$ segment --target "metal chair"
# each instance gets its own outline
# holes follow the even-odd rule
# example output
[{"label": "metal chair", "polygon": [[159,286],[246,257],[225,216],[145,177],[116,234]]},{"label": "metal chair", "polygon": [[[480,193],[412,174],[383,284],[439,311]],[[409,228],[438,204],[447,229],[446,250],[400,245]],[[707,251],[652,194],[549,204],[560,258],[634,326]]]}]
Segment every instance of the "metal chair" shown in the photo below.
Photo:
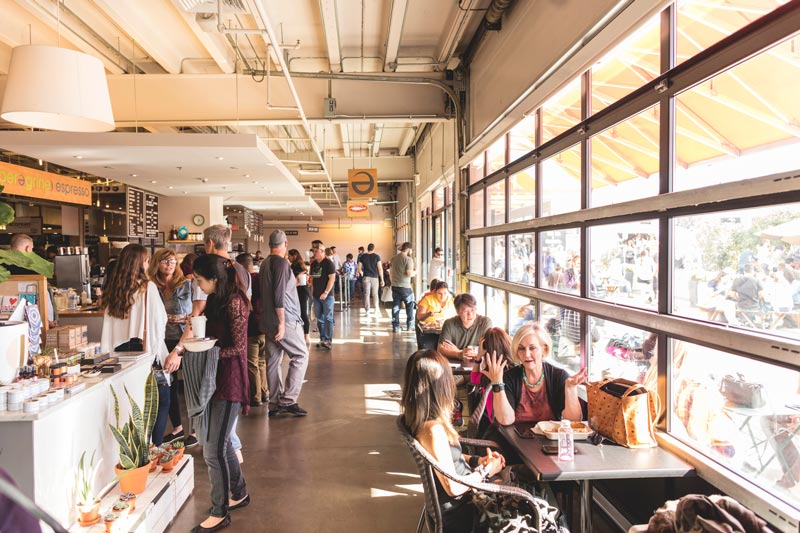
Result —
[{"label": "metal chair", "polygon": [[[475,491],[493,494],[508,495],[528,502],[531,509],[537,509],[536,498],[528,492],[516,487],[491,483],[477,483],[446,471],[442,468],[436,460],[410,433],[404,424],[403,415],[399,415],[396,419],[396,425],[403,441],[407,445],[413,456],[422,482],[425,501],[417,527],[417,533],[421,533],[425,525],[429,533],[442,533],[443,529],[442,514],[436,488],[435,472],[466,486]],[[497,443],[493,441],[460,438],[459,442],[465,447],[478,449],[495,448],[499,447]]]}]

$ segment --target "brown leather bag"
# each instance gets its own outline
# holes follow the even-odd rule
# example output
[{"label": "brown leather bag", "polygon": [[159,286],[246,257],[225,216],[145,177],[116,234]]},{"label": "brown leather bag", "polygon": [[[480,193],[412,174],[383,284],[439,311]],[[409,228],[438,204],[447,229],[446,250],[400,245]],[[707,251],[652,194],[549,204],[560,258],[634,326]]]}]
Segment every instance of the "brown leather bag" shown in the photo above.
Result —
[{"label": "brown leather bag", "polygon": [[620,378],[616,378],[595,382],[587,382],[588,415],[591,427],[600,434],[623,446],[631,448],[657,447],[654,430],[657,417],[660,407],[660,403],[657,393],[646,388],[642,385],[632,381]]}]

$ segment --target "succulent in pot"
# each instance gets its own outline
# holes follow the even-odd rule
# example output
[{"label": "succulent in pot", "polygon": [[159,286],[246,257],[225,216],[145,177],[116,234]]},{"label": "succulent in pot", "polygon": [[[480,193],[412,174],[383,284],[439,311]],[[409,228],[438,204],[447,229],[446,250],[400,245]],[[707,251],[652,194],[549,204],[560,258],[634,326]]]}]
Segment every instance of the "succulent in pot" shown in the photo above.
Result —
[{"label": "succulent in pot", "polygon": [[130,510],[130,506],[129,503],[121,501],[116,501],[112,508],[112,512],[117,513],[121,516],[124,516],[128,514]]},{"label": "succulent in pot", "polygon": [[160,460],[160,465],[162,466],[162,470],[166,472],[171,471],[174,466],[175,452],[170,451],[163,456]]},{"label": "succulent in pot", "polygon": [[177,462],[183,457],[185,450],[185,443],[181,440],[177,440],[172,442],[172,449],[177,455]]},{"label": "succulent in pot", "polygon": [[80,525],[87,525],[96,523],[99,519],[99,511],[101,500],[97,497],[97,493],[95,489],[95,479],[99,465],[102,461],[102,458],[95,464],[95,451],[93,451],[90,459],[86,462],[86,450],[81,455],[75,477],[75,486],[76,504],[78,508]]},{"label": "succulent in pot", "polygon": [[137,497],[136,495],[130,492],[127,492],[120,494],[119,499],[118,497],[119,502],[123,502],[127,503],[130,507],[128,512],[133,512],[135,509],[135,505]]},{"label": "succulent in pot", "polygon": [[109,512],[104,515],[103,518],[105,525],[106,533],[113,533],[115,530],[115,523],[120,517],[119,513]]}]

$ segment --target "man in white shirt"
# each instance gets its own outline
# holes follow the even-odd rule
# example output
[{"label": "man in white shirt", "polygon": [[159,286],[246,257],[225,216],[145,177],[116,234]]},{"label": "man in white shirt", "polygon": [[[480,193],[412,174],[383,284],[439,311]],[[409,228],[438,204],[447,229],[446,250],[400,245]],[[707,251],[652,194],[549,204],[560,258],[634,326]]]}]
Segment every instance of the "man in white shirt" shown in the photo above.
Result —
[{"label": "man in white shirt", "polygon": [[433,255],[430,261],[427,279],[428,284],[435,279],[446,281],[445,276],[445,266],[443,258],[443,251],[441,247],[436,247],[433,252]]}]

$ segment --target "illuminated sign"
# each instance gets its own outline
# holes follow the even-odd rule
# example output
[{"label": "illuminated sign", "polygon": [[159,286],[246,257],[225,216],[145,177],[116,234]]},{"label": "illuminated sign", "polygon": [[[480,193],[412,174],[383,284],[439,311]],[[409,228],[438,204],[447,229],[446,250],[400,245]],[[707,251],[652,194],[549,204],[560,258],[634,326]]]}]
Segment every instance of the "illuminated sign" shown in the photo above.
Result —
[{"label": "illuminated sign", "polygon": [[378,176],[377,169],[348,169],[348,196],[350,199],[371,198],[377,198],[378,194]]},{"label": "illuminated sign", "polygon": [[368,203],[363,201],[353,201],[351,200],[347,202],[347,213],[349,217],[368,217],[370,216]]},{"label": "illuminated sign", "polygon": [[3,194],[15,195],[86,205],[91,205],[91,183],[39,170],[12,164],[0,162],[0,185],[4,186]]}]

